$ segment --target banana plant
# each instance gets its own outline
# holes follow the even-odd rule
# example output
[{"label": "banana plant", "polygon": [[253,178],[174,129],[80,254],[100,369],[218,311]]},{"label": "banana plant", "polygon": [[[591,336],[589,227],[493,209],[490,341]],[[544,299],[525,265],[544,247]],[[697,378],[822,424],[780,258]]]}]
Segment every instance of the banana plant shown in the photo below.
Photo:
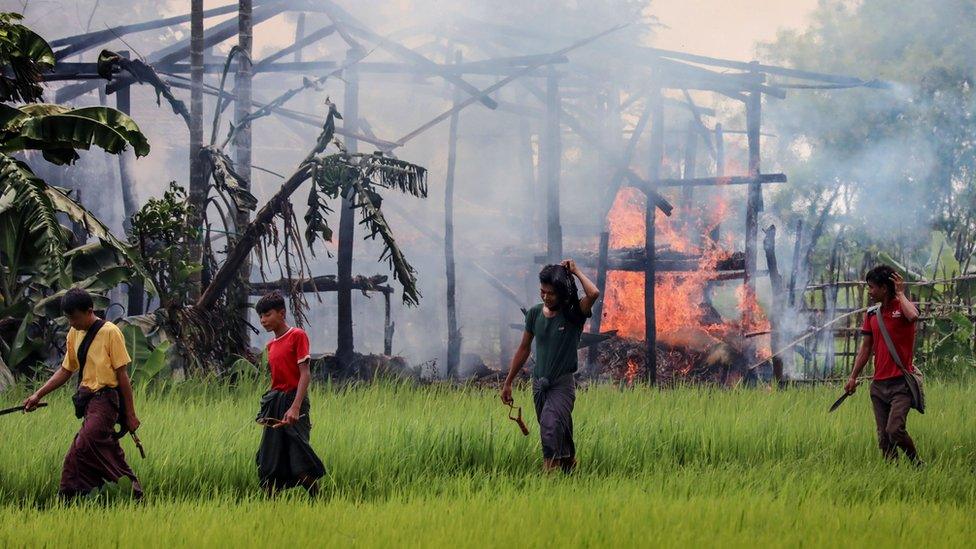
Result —
[{"label": "banana plant", "polygon": [[[78,151],[98,147],[111,154],[118,154],[130,146],[138,157],[149,153],[148,141],[135,122],[122,112],[106,107],[71,108],[42,102],[41,75],[55,65],[55,55],[45,40],[21,24],[18,14],[0,13],[0,361],[0,379],[24,366],[29,357],[43,356],[51,340],[47,331],[59,315],[57,304],[60,292],[75,284],[95,292],[103,292],[134,275],[143,278],[150,292],[154,291],[151,280],[128,245],[120,240],[95,216],[74,199],[67,190],[50,185],[36,175],[28,163],[37,156],[57,165],[71,164],[79,158]],[[79,246],[73,241],[72,232],[59,221],[58,214],[63,214],[99,241],[92,246]]]}]

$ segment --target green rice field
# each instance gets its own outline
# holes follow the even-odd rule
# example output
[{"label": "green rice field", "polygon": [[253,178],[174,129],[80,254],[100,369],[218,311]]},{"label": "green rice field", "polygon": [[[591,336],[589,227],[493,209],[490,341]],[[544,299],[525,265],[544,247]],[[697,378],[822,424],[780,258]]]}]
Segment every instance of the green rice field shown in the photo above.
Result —
[{"label": "green rice field", "polygon": [[[928,466],[921,469],[883,462],[877,449],[866,385],[832,415],[825,412],[841,390],[837,387],[793,388],[784,390],[689,387],[670,389],[599,387],[579,390],[575,418],[580,468],[571,476],[542,474],[540,444],[527,389],[518,390],[515,400],[524,407],[531,433],[523,437],[491,389],[379,384],[340,389],[318,385],[312,392],[312,443],[330,471],[316,500],[295,489],[269,501],[258,489],[254,457],[261,429],[253,422],[261,387],[188,383],[136,395],[147,459],[142,461],[129,439],[122,443],[147,492],[144,501],[132,503],[118,487],[68,507],[55,499],[61,461],[79,422],[71,414],[68,390],[52,396],[50,406],[31,415],[13,414],[0,418],[0,547],[43,546],[267,546],[273,543],[306,546],[512,547],[571,546],[861,546],[972,547],[976,538],[976,416],[971,383],[934,383],[928,388],[929,412],[910,416],[909,427]],[[0,394],[0,407],[16,404],[27,389]]]}]

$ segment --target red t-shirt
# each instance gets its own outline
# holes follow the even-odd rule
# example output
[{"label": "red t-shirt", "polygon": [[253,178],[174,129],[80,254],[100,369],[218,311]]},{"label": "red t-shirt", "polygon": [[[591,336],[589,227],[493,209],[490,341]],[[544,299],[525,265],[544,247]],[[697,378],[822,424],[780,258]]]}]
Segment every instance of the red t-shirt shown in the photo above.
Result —
[{"label": "red t-shirt", "polygon": [[[903,364],[909,371],[913,371],[913,353],[915,338],[915,323],[906,319],[897,302],[893,300],[881,307],[881,315],[884,319],[885,325],[895,348]],[[903,375],[889,352],[888,348],[878,326],[878,314],[873,313],[866,315],[862,330],[862,334],[871,335],[875,360],[874,380],[881,380],[893,378]]]},{"label": "red t-shirt", "polygon": [[269,365],[271,373],[272,389],[288,392],[297,389],[300,376],[298,365],[310,358],[308,335],[300,328],[290,327],[283,335],[272,340],[267,345]]}]

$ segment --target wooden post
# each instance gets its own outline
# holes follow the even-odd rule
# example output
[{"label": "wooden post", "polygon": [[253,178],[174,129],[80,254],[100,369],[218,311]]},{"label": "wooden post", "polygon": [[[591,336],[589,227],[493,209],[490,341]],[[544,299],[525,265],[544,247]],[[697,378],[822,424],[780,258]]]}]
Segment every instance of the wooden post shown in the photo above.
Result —
[{"label": "wooden post", "polygon": [[[684,152],[682,179],[691,179],[695,178],[698,142],[698,131],[696,119],[689,120]],[[689,186],[682,188],[682,204],[685,211],[686,219],[684,224],[687,237],[694,243],[700,241],[700,231],[697,220],[699,216],[691,214],[694,198],[694,187]]]},{"label": "wooden post", "polygon": [[[350,366],[354,353],[354,338],[352,318],[352,299],[351,284],[355,227],[355,213],[352,200],[344,197],[341,203],[337,261],[337,280],[338,284],[337,301],[338,306],[337,317],[337,343],[336,358],[341,369]],[[343,116],[343,128],[352,133],[358,131],[358,97],[359,87],[357,66],[353,64],[344,71],[345,84],[344,95],[345,102]],[[358,140],[349,136],[345,141],[345,147],[349,153],[358,153]],[[357,49],[351,49],[347,52],[346,61],[348,63],[361,56],[362,52]]]},{"label": "wooden post", "polygon": [[537,242],[536,221],[537,202],[535,194],[537,189],[532,146],[532,131],[528,117],[519,117],[519,127],[520,141],[518,145],[518,155],[521,177],[523,182],[522,211],[524,225],[523,232],[526,242]]},{"label": "wooden post", "polygon": [[[617,177],[616,172],[629,166],[620,166],[610,151],[618,151],[621,143],[620,108],[619,92],[616,87],[611,87],[608,93],[606,108],[605,144],[601,149],[603,156],[606,173],[614,173],[613,178]],[[609,219],[603,218],[604,229],[601,233],[599,243],[596,283],[602,297],[594,305],[593,316],[590,322],[590,333],[599,334],[602,327],[603,304],[606,299],[606,283],[608,267],[609,241]],[[590,347],[587,351],[587,375],[596,377],[600,374],[598,362],[599,343]],[[611,210],[616,197],[606,193],[607,197],[606,211]],[[609,191],[615,191],[614,187],[620,187],[617,182],[612,179],[608,182]],[[632,154],[632,148],[630,154],[625,154],[620,164],[629,164]],[[639,123],[635,128],[635,133],[642,130]],[[634,147],[639,136],[633,137]]]},{"label": "wooden post", "polygon": [[[780,349],[784,340],[782,331],[782,319],[784,294],[783,281],[778,269],[777,259],[775,253],[775,245],[776,229],[775,225],[771,225],[765,231],[765,236],[763,240],[764,251],[772,290],[772,303],[771,314],[769,315],[771,348],[774,353]],[[772,361],[773,367],[773,376],[776,382],[781,382],[783,377],[784,362],[790,353],[774,357]]]},{"label": "wooden post", "polygon": [[392,343],[395,329],[395,325],[392,321],[391,308],[391,292],[384,292],[384,305],[385,309],[384,328],[384,354],[388,356],[392,356]]},{"label": "wooden post", "polygon": [[[234,169],[241,176],[245,188],[250,191],[252,175],[251,165],[252,155],[252,130],[251,123],[241,123],[251,113],[252,87],[252,67],[251,58],[253,46],[252,0],[239,0],[238,21],[238,47],[246,54],[237,57],[238,62],[235,77],[235,125],[239,128],[234,138],[234,148],[235,156]],[[236,282],[227,295],[232,314],[247,315],[248,301],[247,289]],[[250,211],[240,210],[234,214],[234,240],[238,239],[241,232],[250,222]],[[250,281],[251,265],[249,253],[240,267],[239,277],[240,281]],[[240,328],[240,337],[242,341],[249,341],[249,335],[246,326]]]},{"label": "wooden post", "polygon": [[791,270],[788,292],[788,307],[793,308],[796,302],[796,286],[799,273],[803,221],[801,217],[796,223],[794,232],[795,236],[794,247]]},{"label": "wooden post", "polygon": [[[191,74],[189,167],[189,202],[193,209],[192,225],[202,229],[204,219],[207,193],[203,162],[200,155],[203,142],[203,80],[204,72],[203,61],[204,53],[203,0],[191,0],[191,27],[190,56]],[[197,271],[190,275],[190,299],[199,297],[202,290],[200,273]],[[203,249],[201,241],[191,242],[190,253],[190,261],[202,263]]]},{"label": "wooden post", "polygon": [[[656,345],[655,290],[656,267],[655,248],[655,221],[656,205],[649,192],[654,189],[646,189],[645,224],[645,278],[644,282],[645,298],[644,306],[645,320],[645,365],[648,384],[655,384],[657,380]],[[664,132],[663,105],[660,88],[655,87],[651,92],[649,100],[652,111],[652,124],[650,138],[650,156],[648,180],[653,181],[660,179],[660,172],[663,159]]]},{"label": "wooden post", "polygon": [[[454,196],[457,138],[459,114],[456,110],[451,114],[448,141],[448,157],[445,190],[445,236],[444,240],[447,290],[447,360],[446,377],[451,378],[457,375],[460,362],[460,354],[462,337],[458,328],[456,294],[456,280],[454,250]],[[460,98],[459,90],[455,88],[453,101],[456,106]],[[459,50],[455,55],[455,63],[460,64],[463,56]]]},{"label": "wooden post", "polygon": [[[133,160],[133,154],[130,149],[118,154],[120,181],[123,206],[123,227],[127,235],[131,232],[131,218],[138,210],[138,205],[134,195],[135,177],[132,164]],[[144,285],[142,281],[132,281],[128,286],[128,290],[126,314],[130,316],[135,315],[140,315],[144,313]],[[116,91],[116,108],[127,115],[131,114],[131,87],[127,86]],[[121,57],[128,59],[130,53],[124,50],[118,52]]]},{"label": "wooden post", "polygon": [[[306,17],[306,13],[303,11],[298,14],[296,25],[295,39],[295,43],[299,42],[305,37]],[[303,61],[303,51],[304,47],[298,47],[293,54],[293,59],[296,63]]]},{"label": "wooden post", "polygon": [[549,69],[547,80],[546,109],[542,152],[544,152],[542,167],[546,186],[547,222],[547,255],[549,263],[557,263],[563,259],[562,244],[562,237],[560,217],[560,195],[559,190],[561,163],[561,155],[560,114],[561,106],[558,77],[553,69]]},{"label": "wooden post", "polygon": [[[608,267],[609,235],[608,231],[603,231],[600,235],[599,252],[597,270],[597,277],[596,284],[602,295],[605,290],[606,284],[606,279]],[[593,307],[590,323],[590,333],[595,334],[599,334],[601,330],[602,320],[602,311],[605,297],[597,300]],[[595,344],[587,349],[587,376],[595,376],[599,375],[597,360],[599,344]]]},{"label": "wooden post", "polygon": [[[715,127],[715,158],[716,162],[715,173],[716,177],[724,177],[725,173],[725,159],[724,136],[723,128],[721,123],[717,123]],[[721,226],[718,222],[711,232],[709,236],[712,241],[717,243],[721,237]]]},{"label": "wooden post", "polygon": [[508,359],[512,356],[511,349],[511,337],[512,331],[507,320],[508,316],[511,311],[511,307],[503,300],[497,300],[496,306],[497,310],[497,324],[499,332],[499,336],[498,363],[501,370],[505,370],[508,365]]},{"label": "wooden post", "polygon": [[[747,290],[755,294],[755,275],[757,271],[757,246],[759,213],[763,209],[761,187],[758,179],[760,172],[760,138],[761,116],[761,93],[757,91],[751,91],[747,97],[746,106],[749,170],[749,175],[757,179],[748,186],[748,195],[746,215],[745,272],[744,283],[748,286]],[[747,322],[752,320],[747,318]]]}]

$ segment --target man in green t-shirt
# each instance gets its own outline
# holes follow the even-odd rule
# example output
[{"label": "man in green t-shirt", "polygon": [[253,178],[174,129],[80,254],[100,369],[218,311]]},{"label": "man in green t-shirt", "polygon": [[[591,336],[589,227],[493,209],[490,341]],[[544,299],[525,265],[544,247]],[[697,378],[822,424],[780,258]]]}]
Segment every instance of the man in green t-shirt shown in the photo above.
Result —
[{"label": "man in green t-shirt", "polygon": [[[508,375],[501,391],[501,399],[506,404],[512,404],[512,383],[530,355],[533,338],[536,342],[535,366],[532,371],[534,404],[540,428],[545,471],[549,472],[560,468],[568,474],[576,467],[575,447],[573,436],[572,412],[575,400],[575,380],[573,375],[577,370],[577,350],[585,322],[591,315],[593,305],[600,295],[599,290],[572,260],[564,260],[561,265],[546,265],[539,274],[541,302],[527,311],[525,329],[521,342],[513,357]],[[574,278],[578,278],[585,295],[580,300]]]}]

